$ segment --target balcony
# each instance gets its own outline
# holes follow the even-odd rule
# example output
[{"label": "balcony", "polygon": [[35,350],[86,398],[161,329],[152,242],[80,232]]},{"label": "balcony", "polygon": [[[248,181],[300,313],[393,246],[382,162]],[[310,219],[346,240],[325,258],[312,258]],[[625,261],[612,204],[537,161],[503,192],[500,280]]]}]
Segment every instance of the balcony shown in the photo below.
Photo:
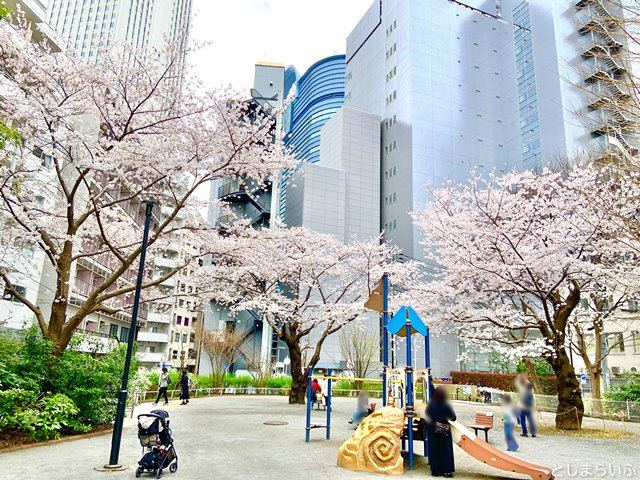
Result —
[{"label": "balcony", "polygon": [[144,363],[158,365],[162,364],[163,360],[163,354],[159,352],[140,352],[136,354],[136,355],[140,363]]},{"label": "balcony", "polygon": [[160,283],[160,286],[170,288],[176,288],[177,282],[175,276],[174,276],[167,279]]},{"label": "balcony", "polygon": [[177,257],[172,258],[163,256],[158,254],[155,258],[155,263],[156,267],[161,267],[169,269],[172,269],[176,268],[178,259],[177,258]]},{"label": "balcony", "polygon": [[169,333],[151,332],[147,332],[141,331],[138,333],[137,340],[140,342],[164,343],[169,343]]},{"label": "balcony", "polygon": [[[170,324],[171,322],[171,314],[152,312],[148,312],[147,318],[147,322],[151,323]],[[172,304],[174,299],[170,299]]]},{"label": "balcony", "polygon": [[597,159],[604,161],[613,161],[628,160],[637,155],[639,150],[635,145],[638,145],[638,139],[629,134],[614,130],[611,134],[606,134],[596,138],[593,145],[592,150]]}]

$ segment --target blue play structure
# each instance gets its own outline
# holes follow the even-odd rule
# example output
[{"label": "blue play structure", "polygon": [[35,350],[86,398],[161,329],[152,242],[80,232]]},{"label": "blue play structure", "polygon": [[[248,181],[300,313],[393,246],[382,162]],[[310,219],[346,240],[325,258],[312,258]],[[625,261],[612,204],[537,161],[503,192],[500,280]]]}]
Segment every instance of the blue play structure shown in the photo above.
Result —
[{"label": "blue play structure", "polygon": [[[396,376],[392,379],[396,384],[401,383],[402,399],[393,397],[393,405],[398,400],[405,413],[407,420],[406,438],[409,470],[414,468],[414,450],[413,446],[414,436],[415,399],[414,382],[414,361],[412,347],[412,335],[417,334],[423,336],[424,340],[425,370],[420,372],[423,382],[423,399],[428,403],[430,388],[430,346],[429,329],[414,310],[408,306],[401,307],[395,314],[389,315],[388,306],[389,280],[388,275],[384,274],[381,281],[364,306],[381,314],[381,330],[383,350],[382,389],[382,396],[383,406],[386,406],[390,397],[394,392],[389,386],[388,376],[390,372]],[[331,385],[333,380],[359,380],[348,377],[333,377],[329,369],[326,376],[313,377],[311,368],[309,369],[307,387],[306,432],[306,442],[310,442],[310,434],[312,429],[326,429],[326,439],[330,439],[331,405]],[[326,424],[311,424],[312,402],[312,378],[323,378],[327,380]],[[406,338],[406,365],[404,369],[404,379],[398,381],[399,369],[394,365],[389,365],[389,335]],[[427,447],[426,438],[422,438],[424,445],[424,455],[427,456]],[[405,451],[405,435],[402,440]],[[370,381],[372,379],[359,379]]]}]

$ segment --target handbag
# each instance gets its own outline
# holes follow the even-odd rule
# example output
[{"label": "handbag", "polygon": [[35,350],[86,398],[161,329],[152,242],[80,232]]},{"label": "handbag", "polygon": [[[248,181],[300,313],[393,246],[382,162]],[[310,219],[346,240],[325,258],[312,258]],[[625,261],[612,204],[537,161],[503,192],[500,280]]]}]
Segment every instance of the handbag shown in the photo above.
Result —
[{"label": "handbag", "polygon": [[437,435],[448,435],[450,431],[450,426],[448,423],[436,422],[435,423],[434,433]]}]

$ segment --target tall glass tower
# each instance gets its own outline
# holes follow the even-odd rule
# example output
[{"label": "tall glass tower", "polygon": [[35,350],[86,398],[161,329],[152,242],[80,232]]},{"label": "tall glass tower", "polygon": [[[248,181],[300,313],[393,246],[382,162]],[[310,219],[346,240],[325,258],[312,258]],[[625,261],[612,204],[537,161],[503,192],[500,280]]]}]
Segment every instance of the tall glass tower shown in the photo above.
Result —
[{"label": "tall glass tower", "polygon": [[[300,162],[317,163],[320,158],[320,136],[322,127],[331,119],[342,106],[344,102],[345,80],[345,55],[334,55],[320,60],[313,64],[298,80],[294,85],[296,96],[285,112],[284,133],[283,141]],[[286,206],[286,183],[289,177],[289,172],[284,172],[280,198],[280,217],[285,218],[284,213]]]}]

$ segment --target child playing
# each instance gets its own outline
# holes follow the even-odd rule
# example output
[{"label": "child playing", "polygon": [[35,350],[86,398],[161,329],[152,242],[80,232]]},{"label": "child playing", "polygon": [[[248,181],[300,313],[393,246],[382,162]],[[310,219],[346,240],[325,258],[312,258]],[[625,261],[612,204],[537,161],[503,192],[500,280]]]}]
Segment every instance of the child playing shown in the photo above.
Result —
[{"label": "child playing", "polygon": [[352,419],[349,423],[353,424],[358,425],[363,418],[367,416],[370,412],[369,397],[367,391],[360,391],[358,395],[357,402],[357,406],[356,410],[353,415]]},{"label": "child playing", "polygon": [[511,398],[509,395],[506,394],[501,397],[501,403],[503,416],[505,440],[507,445],[507,451],[517,451],[519,446],[514,437],[514,430],[516,422],[516,416],[515,416]]}]

